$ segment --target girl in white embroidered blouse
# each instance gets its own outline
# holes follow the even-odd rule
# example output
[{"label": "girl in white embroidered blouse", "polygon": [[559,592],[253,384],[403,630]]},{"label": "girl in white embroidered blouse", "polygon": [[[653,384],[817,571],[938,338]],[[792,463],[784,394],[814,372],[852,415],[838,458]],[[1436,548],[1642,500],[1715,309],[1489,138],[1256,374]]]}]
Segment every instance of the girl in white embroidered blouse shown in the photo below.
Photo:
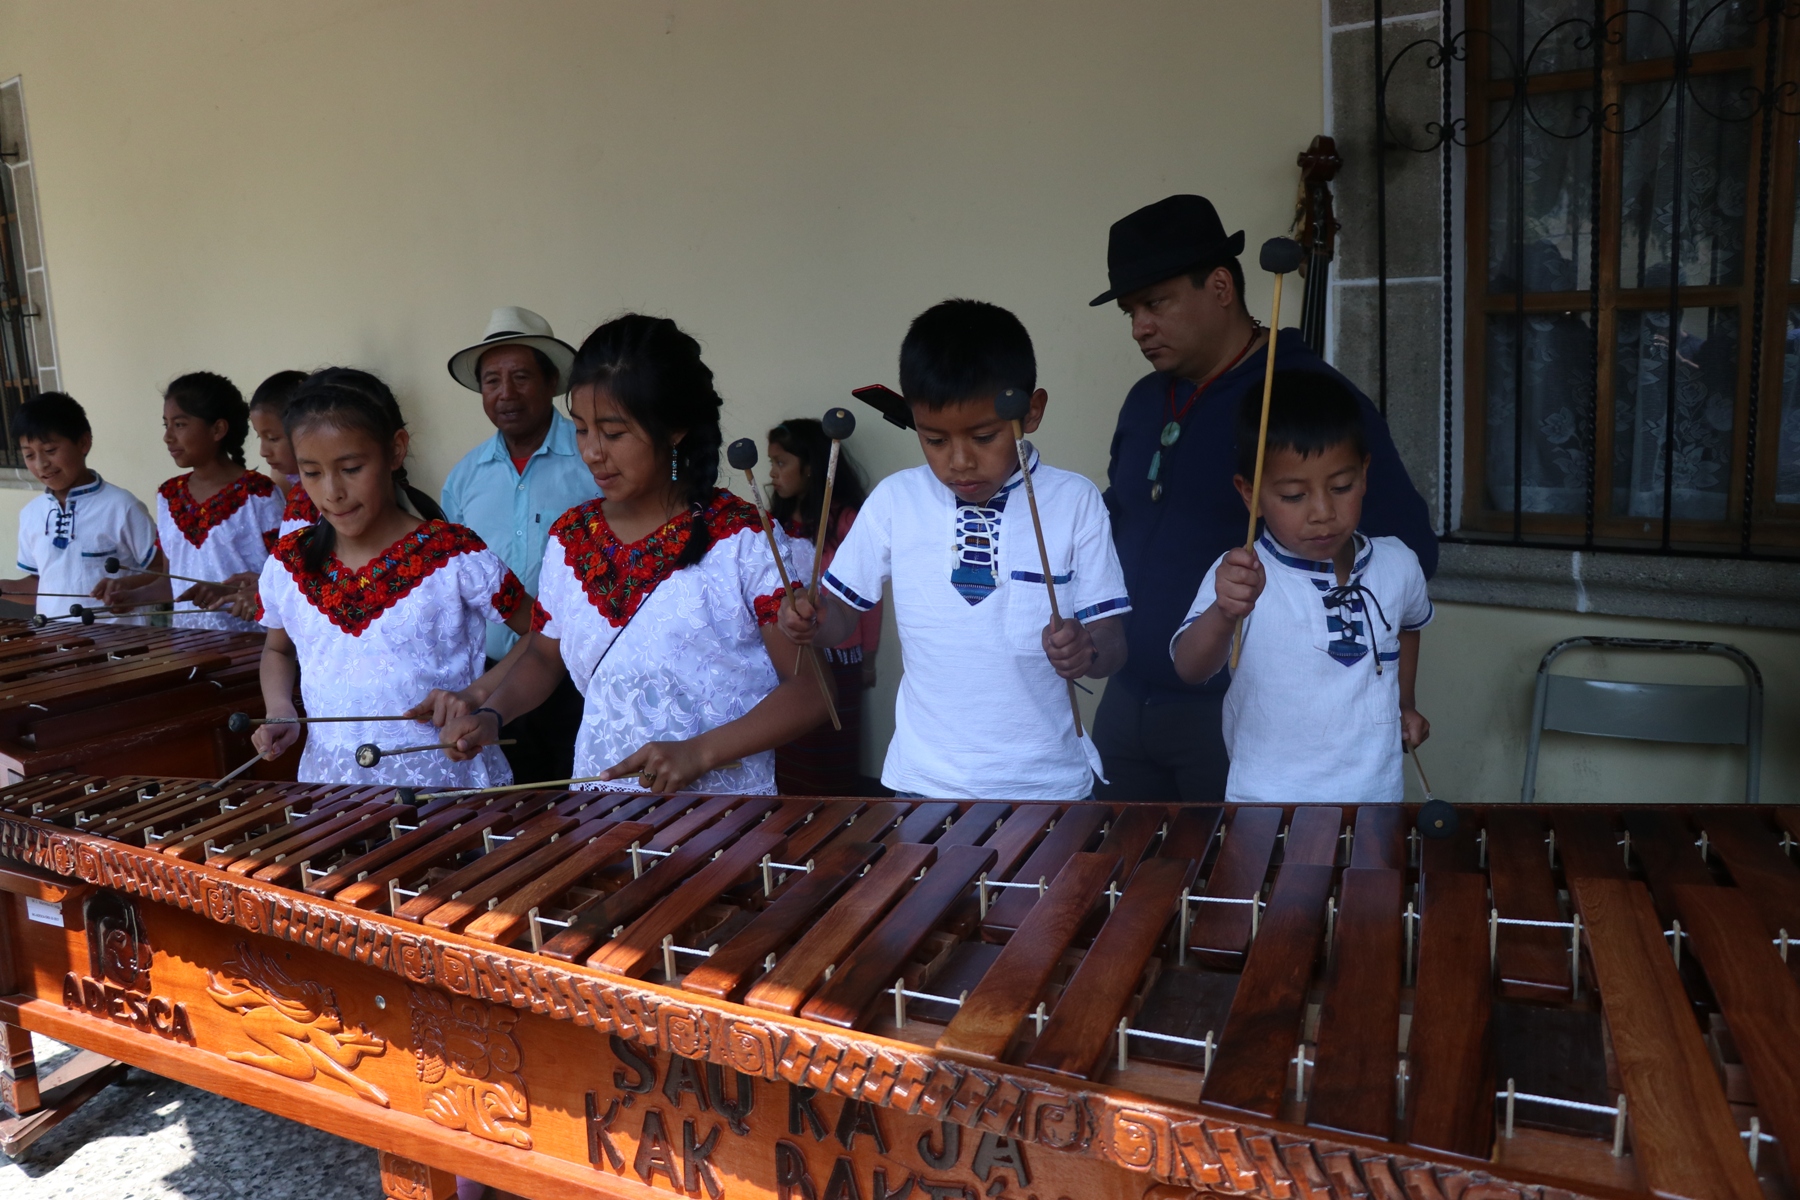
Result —
[{"label": "girl in white embroidered blouse", "polygon": [[[358,747],[370,744],[387,751],[435,744],[435,729],[402,716],[436,689],[463,688],[483,670],[486,622],[506,622],[522,633],[529,628],[529,600],[515,577],[472,531],[444,520],[435,502],[405,482],[408,433],[390,390],[368,372],[333,368],[313,374],[297,391],[284,416],[304,487],[323,518],[280,539],[258,580],[262,622],[269,630],[261,662],[261,682],[269,717],[294,717],[293,693],[298,678],[308,716],[363,719],[309,724],[298,778],[305,782],[480,787],[511,783],[510,769],[497,746],[455,763],[434,749],[359,763]],[[253,740],[266,759],[277,758],[301,736],[298,724],[265,724]]]},{"label": "girl in white embroidered blouse", "polygon": [[[187,470],[159,486],[155,509],[160,552],[149,570],[184,577],[176,586],[186,588],[174,597],[176,625],[253,632],[256,624],[226,611],[242,590],[235,585],[248,573],[260,572],[276,536],[283,502],[270,479],[246,467],[244,448],[249,429],[248,408],[235,384],[212,372],[195,372],[176,378],[166,389],[163,404],[163,442],[176,465]],[[110,580],[102,599],[121,605],[169,600],[170,580],[157,575],[137,575]]]},{"label": "girl in white embroidered blouse", "polygon": [[[826,706],[814,680],[798,675],[794,648],[774,626],[782,586],[755,508],[717,486],[721,401],[695,341],[669,320],[631,314],[602,325],[584,343],[572,369],[569,404],[581,453],[604,497],[564,513],[550,529],[533,629],[500,664],[462,692],[435,694],[429,709],[456,759],[493,744],[500,726],[544,701],[566,669],[584,692],[584,714],[575,749],[575,775],[608,787],[670,792],[694,788],[739,793],[774,793],[774,749],[826,720]],[[803,578],[810,565],[810,548],[775,531],[792,578]]]}]

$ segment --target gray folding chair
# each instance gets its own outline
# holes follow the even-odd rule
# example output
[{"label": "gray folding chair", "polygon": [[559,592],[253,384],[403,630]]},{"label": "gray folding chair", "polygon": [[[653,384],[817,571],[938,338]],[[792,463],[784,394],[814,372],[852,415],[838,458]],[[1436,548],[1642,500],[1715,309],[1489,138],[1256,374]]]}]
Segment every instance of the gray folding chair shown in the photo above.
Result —
[{"label": "gray folding chair", "polygon": [[[1762,676],[1752,659],[1737,648],[1725,643],[1618,637],[1574,637],[1555,644],[1540,661],[1521,799],[1525,804],[1534,802],[1541,731],[1549,730],[1580,735],[1694,744],[1743,745],[1747,749],[1745,803],[1758,803],[1763,696]],[[1745,685],[1706,685],[1613,681],[1550,673],[1550,666],[1563,652],[1576,647],[1710,654],[1731,659],[1744,671]]]}]

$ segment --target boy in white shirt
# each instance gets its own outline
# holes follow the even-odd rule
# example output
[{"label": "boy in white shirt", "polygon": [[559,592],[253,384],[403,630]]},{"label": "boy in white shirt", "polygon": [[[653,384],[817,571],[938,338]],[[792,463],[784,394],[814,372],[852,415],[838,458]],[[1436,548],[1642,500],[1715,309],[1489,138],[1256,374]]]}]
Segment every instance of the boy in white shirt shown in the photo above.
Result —
[{"label": "boy in white shirt", "polygon": [[1012,424],[996,415],[995,396],[1012,387],[1031,394],[1026,433],[1038,429],[1048,398],[1036,385],[1035,357],[1029,335],[1013,313],[983,302],[950,299],[914,320],[900,350],[900,381],[928,464],[888,476],[870,495],[824,576],[822,613],[798,593],[783,602],[781,626],[794,642],[837,645],[879,600],[890,578],[904,667],[882,782],[898,794],[951,798],[1072,800],[1089,797],[1099,761],[1090,739],[1077,737],[1064,680],[1106,677],[1124,665],[1126,649],[1120,618],[1130,607],[1100,492],[1087,478],[1042,464],[1030,443],[1024,443],[1064,623],[1054,630]]},{"label": "boy in white shirt", "polygon": [[[1296,371],[1276,375],[1271,401],[1260,507],[1265,522],[1254,549],[1233,548],[1212,565],[1170,647],[1177,672],[1188,683],[1203,683],[1226,665],[1237,621],[1243,621],[1243,648],[1224,703],[1223,734],[1231,761],[1225,799],[1232,802],[1269,804],[1398,802],[1403,798],[1402,753],[1426,739],[1430,726],[1413,704],[1420,630],[1433,616],[1425,578],[1414,552],[1396,537],[1368,538],[1358,532],[1369,461],[1358,402],[1343,385],[1323,374]],[[1238,490],[1249,506],[1261,406],[1260,392],[1251,392],[1238,416]]]},{"label": "boy in white shirt", "polygon": [[154,524],[144,504],[129,492],[100,478],[85,462],[92,447],[92,429],[81,405],[66,394],[48,391],[22,404],[13,422],[26,466],[46,490],[28,502],[20,514],[17,566],[28,575],[25,579],[0,581],[0,595],[25,604],[35,598],[36,612],[48,616],[65,616],[78,601],[70,596],[91,596],[107,575],[104,565],[108,557],[117,557],[127,569],[140,570],[150,566],[159,553]]}]

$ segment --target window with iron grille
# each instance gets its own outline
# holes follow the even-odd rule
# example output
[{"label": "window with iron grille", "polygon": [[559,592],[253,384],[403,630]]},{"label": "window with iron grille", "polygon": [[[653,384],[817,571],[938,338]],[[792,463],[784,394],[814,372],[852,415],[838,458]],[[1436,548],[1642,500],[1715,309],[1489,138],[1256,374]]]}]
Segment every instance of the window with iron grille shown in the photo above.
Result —
[{"label": "window with iron grille", "polygon": [[20,77],[0,82],[0,440],[0,467],[21,469],[23,465],[12,427],[20,404],[43,391],[61,388],[60,366],[49,309],[49,289],[35,182],[35,166],[31,156]]},{"label": "window with iron grille", "polygon": [[1761,0],[1467,0],[1465,29],[1432,47],[1449,96],[1448,70],[1461,64],[1464,111],[1436,132],[1462,153],[1466,276],[1462,283],[1461,448],[1446,427],[1446,467],[1461,466],[1458,537],[1529,544],[1785,557],[1800,553],[1800,224],[1794,177],[1800,168],[1800,6]]}]

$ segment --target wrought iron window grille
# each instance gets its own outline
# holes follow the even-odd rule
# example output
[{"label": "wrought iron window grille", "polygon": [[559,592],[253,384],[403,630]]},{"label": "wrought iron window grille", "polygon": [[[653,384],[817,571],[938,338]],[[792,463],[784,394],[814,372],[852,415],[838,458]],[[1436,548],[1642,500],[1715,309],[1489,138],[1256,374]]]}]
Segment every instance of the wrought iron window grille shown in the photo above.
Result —
[{"label": "wrought iron window grille", "polygon": [[[1376,396],[1383,413],[1389,402],[1389,153],[1438,154],[1442,232],[1442,474],[1438,517],[1446,541],[1549,548],[1800,561],[1800,468],[1800,245],[1781,245],[1795,264],[1770,263],[1771,243],[1800,241],[1774,225],[1776,204],[1795,205],[1800,103],[1800,2],[1778,0],[1467,0],[1470,23],[1459,29],[1451,0],[1441,5],[1441,37],[1412,38],[1388,55],[1383,0],[1373,0],[1375,143]],[[1587,143],[1586,180],[1571,176],[1563,196],[1566,224],[1556,235],[1529,240],[1527,143],[1576,145]],[[1540,366],[1559,352],[1544,336],[1561,345],[1562,388],[1575,400],[1528,430],[1528,355]],[[1526,446],[1536,438],[1580,489],[1530,485]],[[1744,146],[1744,162],[1734,175],[1696,137],[1726,129]],[[1407,78],[1410,114],[1391,110],[1397,72],[1422,71],[1436,89]],[[1705,382],[1729,371],[1729,414]],[[1460,215],[1468,279],[1455,279]],[[1628,171],[1647,165],[1639,195],[1627,196]],[[1586,393],[1569,363],[1585,350]],[[1730,204],[1747,199],[1732,243]],[[1622,417],[1631,417],[1634,445],[1621,449]],[[1697,204],[1695,180],[1710,171],[1710,192]],[[1417,98],[1434,94],[1439,111],[1426,116]],[[1774,446],[1762,424],[1772,414]],[[1787,334],[1773,344],[1778,317]],[[1706,337],[1692,330],[1703,313]]]}]

